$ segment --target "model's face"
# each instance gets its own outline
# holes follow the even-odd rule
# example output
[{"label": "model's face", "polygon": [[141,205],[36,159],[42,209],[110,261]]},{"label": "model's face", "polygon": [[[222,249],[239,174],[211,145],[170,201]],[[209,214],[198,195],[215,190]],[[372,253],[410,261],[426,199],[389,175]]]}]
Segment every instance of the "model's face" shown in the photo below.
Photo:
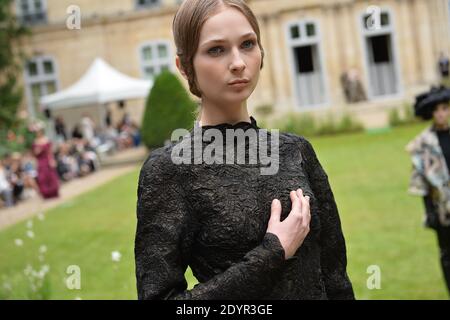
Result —
[{"label": "model's face", "polygon": [[[198,86],[202,94],[202,98],[222,103],[238,103],[248,98],[251,94],[256,86],[258,80],[262,56],[257,41],[257,37],[246,17],[239,10],[232,8],[224,8],[218,13],[207,20],[204,24],[201,30],[198,48],[193,60],[194,68],[196,73]],[[238,79],[246,79],[250,82],[244,85],[229,85],[230,82]]]},{"label": "model's face", "polygon": [[447,125],[450,114],[449,108],[449,104],[447,103],[439,103],[441,104],[437,105],[433,113],[433,115],[434,123],[439,126]]}]

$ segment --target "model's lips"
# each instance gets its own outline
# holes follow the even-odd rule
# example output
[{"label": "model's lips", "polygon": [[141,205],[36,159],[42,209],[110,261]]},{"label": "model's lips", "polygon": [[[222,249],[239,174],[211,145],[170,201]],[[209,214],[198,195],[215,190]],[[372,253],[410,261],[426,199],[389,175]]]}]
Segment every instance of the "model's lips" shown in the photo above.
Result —
[{"label": "model's lips", "polygon": [[245,84],[249,83],[249,80],[248,79],[236,79],[232,81],[227,84],[231,85]]},{"label": "model's lips", "polygon": [[238,83],[235,83],[230,85],[229,84],[230,88],[235,89],[239,89],[247,87],[249,84],[249,82],[242,82]]}]

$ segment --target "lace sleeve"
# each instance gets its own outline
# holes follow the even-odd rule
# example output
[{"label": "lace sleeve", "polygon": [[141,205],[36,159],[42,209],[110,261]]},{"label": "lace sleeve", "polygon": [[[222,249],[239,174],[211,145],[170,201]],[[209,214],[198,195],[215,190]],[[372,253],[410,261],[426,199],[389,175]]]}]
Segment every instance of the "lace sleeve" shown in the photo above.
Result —
[{"label": "lace sleeve", "polygon": [[241,261],[233,265],[226,270],[207,281],[196,285],[192,290],[187,290],[187,285],[184,274],[189,264],[196,229],[198,225],[191,210],[180,181],[182,180],[176,166],[170,161],[170,157],[162,156],[160,152],[152,152],[152,154],[142,167],[139,178],[137,208],[137,227],[135,241],[135,255],[138,299],[256,299],[263,293],[265,288],[270,288],[274,282],[274,277],[277,273],[272,271],[284,263],[284,251],[276,235],[267,233],[261,244],[246,254]]},{"label": "lace sleeve", "polygon": [[354,299],[354,294],[352,286],[346,271],[347,262],[345,240],[342,232],[340,220],[337,207],[332,190],[329,183],[327,175],[319,161],[313,148],[310,142],[302,137],[300,142],[300,146],[305,162],[304,162],[313,193],[316,199],[321,223],[320,241],[321,251],[321,266],[327,294],[329,299]]}]

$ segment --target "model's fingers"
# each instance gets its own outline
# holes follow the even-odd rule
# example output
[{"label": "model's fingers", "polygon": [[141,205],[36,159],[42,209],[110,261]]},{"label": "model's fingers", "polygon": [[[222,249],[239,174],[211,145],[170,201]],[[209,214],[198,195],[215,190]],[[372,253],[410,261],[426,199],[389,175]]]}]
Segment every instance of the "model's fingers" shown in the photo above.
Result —
[{"label": "model's fingers", "polygon": [[301,198],[303,197],[303,190],[299,188],[299,189],[296,190],[298,197]]},{"label": "model's fingers", "polygon": [[270,222],[280,222],[281,214],[282,210],[281,203],[278,199],[274,199],[272,202],[271,207],[271,213]]},{"label": "model's fingers", "polygon": [[292,203],[293,206],[294,202],[298,197],[296,191],[291,191],[290,194],[290,199]]},{"label": "model's fingers", "polygon": [[302,219],[301,212],[301,201],[299,197],[298,196],[297,191],[291,191],[290,195],[291,195],[292,204],[292,208],[290,213],[289,216],[292,219],[300,220]]},{"label": "model's fingers", "polygon": [[299,188],[299,189],[296,190],[296,192],[297,196],[300,201],[299,202],[300,207],[298,208],[300,209],[299,213],[301,214],[302,209],[303,205],[303,203],[302,199],[304,198],[303,194],[303,190]]},{"label": "model's fingers", "polygon": [[302,199],[303,203],[302,209],[302,213],[304,220],[304,224],[307,225],[309,224],[311,219],[310,208],[310,197],[308,196],[306,196]]}]

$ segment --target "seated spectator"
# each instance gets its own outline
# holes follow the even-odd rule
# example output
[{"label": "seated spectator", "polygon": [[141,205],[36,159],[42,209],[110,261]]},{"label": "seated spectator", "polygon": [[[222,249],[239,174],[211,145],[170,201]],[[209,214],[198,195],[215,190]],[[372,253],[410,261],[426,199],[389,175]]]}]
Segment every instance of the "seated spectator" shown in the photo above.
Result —
[{"label": "seated spectator", "polygon": [[12,188],[14,202],[16,203],[22,200],[23,190],[24,192],[25,187],[21,162],[21,154],[16,152],[12,154],[9,169],[7,173],[7,178]]},{"label": "seated spectator", "polygon": [[59,146],[55,155],[55,158],[57,162],[57,171],[59,176],[62,181],[69,181],[79,176],[79,168],[78,163],[75,157],[71,155],[70,144],[69,146],[70,141],[67,143],[61,143]]},{"label": "seated spectator", "polygon": [[79,124],[76,124],[72,132],[72,138],[77,139],[82,139],[83,137],[82,131],[81,130]]},{"label": "seated spectator", "polygon": [[3,202],[5,207],[11,207],[14,205],[12,188],[11,187],[7,179],[6,175],[6,171],[4,167],[2,162],[0,160],[0,197]]},{"label": "seated spectator", "polygon": [[103,137],[105,141],[105,143],[110,142],[110,141],[114,143],[115,148],[117,148],[118,144],[119,135],[118,131],[114,126],[110,125],[111,126],[108,126],[104,132]]},{"label": "seated spectator", "polygon": [[78,161],[79,171],[79,176],[84,176],[98,169],[98,160],[95,151],[89,144],[86,140],[82,139],[74,139],[74,143],[73,150],[74,155]]},{"label": "seated spectator", "polygon": [[95,123],[91,117],[88,113],[83,113],[82,119],[80,121],[80,128],[84,139],[91,143],[95,135],[95,127],[96,127]]},{"label": "seated spectator", "polygon": [[67,140],[67,136],[65,123],[63,118],[61,117],[63,116],[58,116],[55,121],[55,126],[54,124],[56,136],[58,141],[65,141]]},{"label": "seated spectator", "polygon": [[39,194],[39,189],[36,180],[37,176],[36,163],[35,159],[31,153],[31,151],[26,151],[22,157],[21,165],[22,167],[24,187],[25,187],[24,194],[24,198],[29,198],[36,194]]},{"label": "seated spectator", "polygon": [[130,130],[133,141],[133,145],[134,147],[138,147],[139,146],[141,142],[141,138],[140,131],[137,125],[133,122],[130,127]]},{"label": "seated spectator", "polygon": [[126,149],[132,147],[133,145],[133,139],[131,131],[132,131],[131,126],[125,123],[122,123],[119,127],[118,132],[119,130],[118,146],[120,151],[121,150]]}]

